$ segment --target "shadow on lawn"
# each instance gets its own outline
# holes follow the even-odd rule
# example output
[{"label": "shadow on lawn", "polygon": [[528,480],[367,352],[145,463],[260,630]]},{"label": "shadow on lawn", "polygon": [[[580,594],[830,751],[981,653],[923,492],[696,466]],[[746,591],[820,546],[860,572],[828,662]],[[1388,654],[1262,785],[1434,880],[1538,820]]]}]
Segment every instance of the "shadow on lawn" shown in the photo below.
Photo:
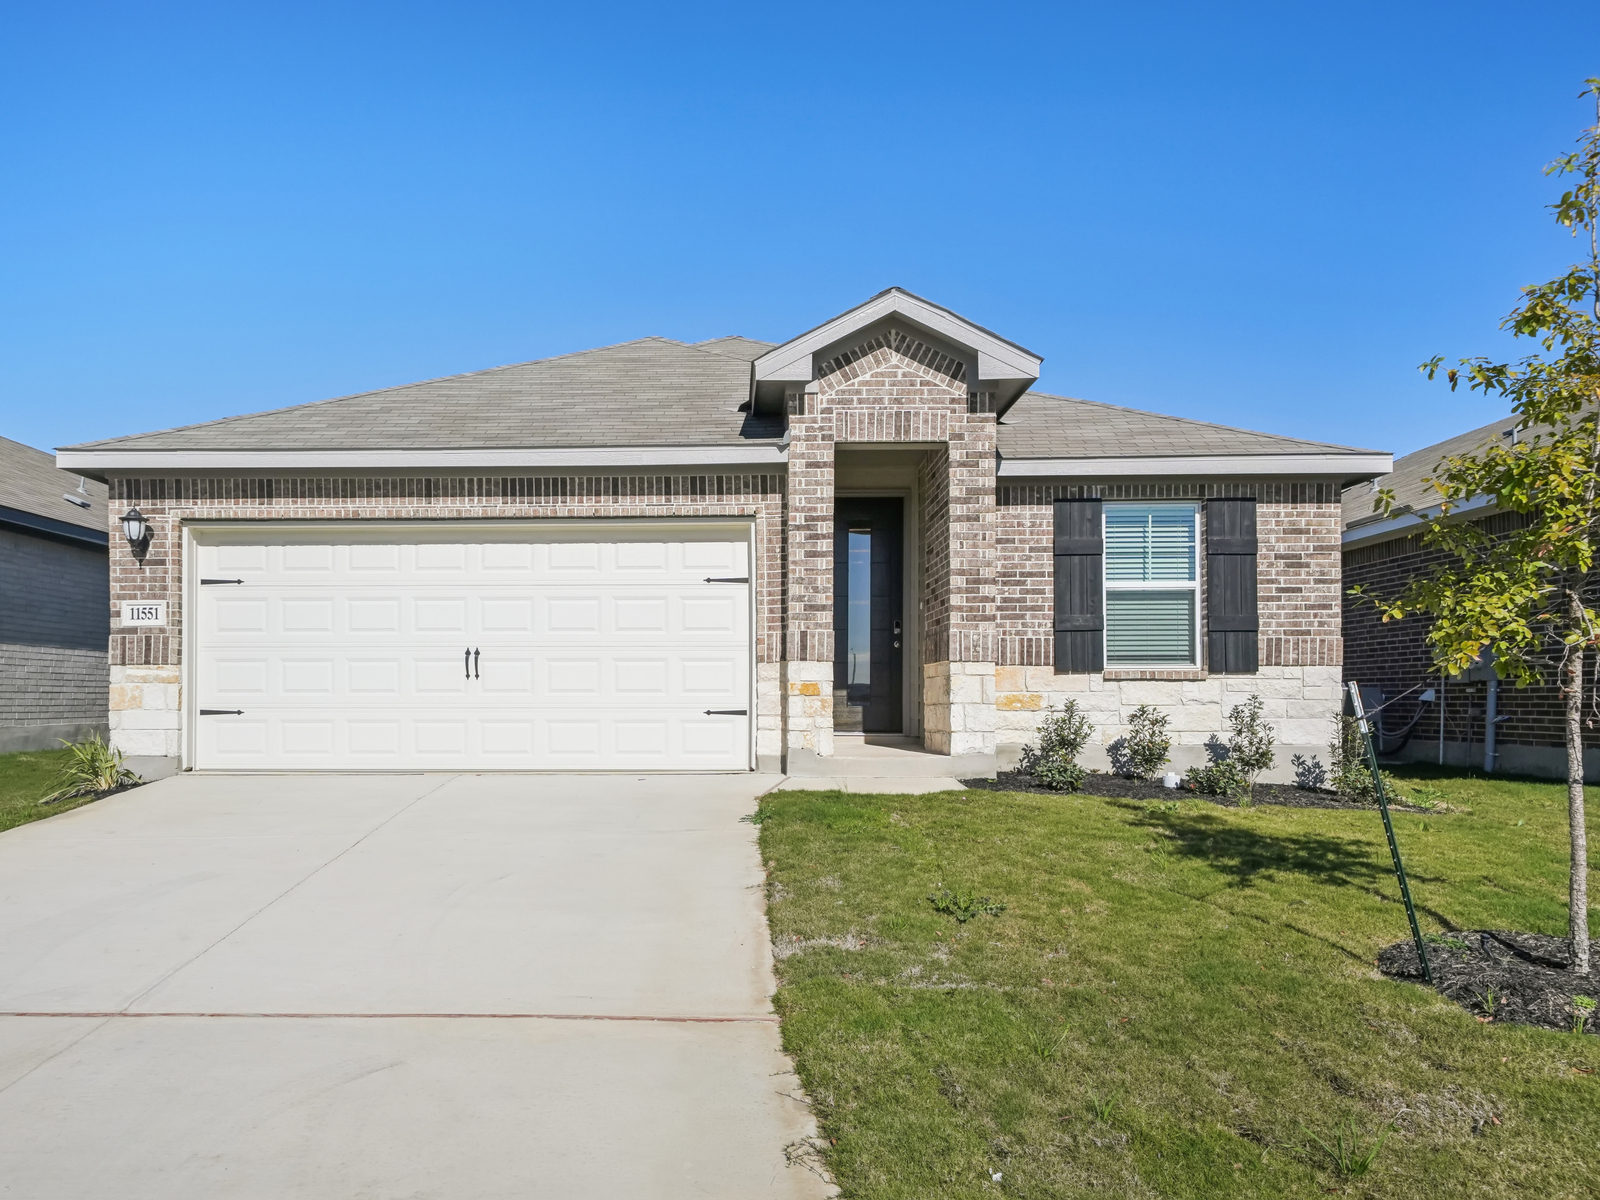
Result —
[{"label": "shadow on lawn", "polygon": [[[1231,823],[1225,818],[1203,813],[1152,812],[1123,806],[1138,813],[1134,825],[1163,831],[1171,836],[1170,850],[1183,856],[1198,859],[1229,878],[1231,887],[1248,887],[1262,877],[1296,874],[1334,885],[1372,887],[1394,879],[1387,850],[1381,843],[1321,834],[1270,834]],[[1429,877],[1414,872],[1408,862],[1408,873],[1415,882],[1429,882]]]}]

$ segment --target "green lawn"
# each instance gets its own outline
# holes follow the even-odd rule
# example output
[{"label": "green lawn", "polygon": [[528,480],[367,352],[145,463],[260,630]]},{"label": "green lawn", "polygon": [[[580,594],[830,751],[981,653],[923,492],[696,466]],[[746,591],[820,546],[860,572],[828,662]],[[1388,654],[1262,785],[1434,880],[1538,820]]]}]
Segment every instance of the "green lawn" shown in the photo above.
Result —
[{"label": "green lawn", "polygon": [[[829,1161],[846,1197],[1066,1197],[1363,1196],[1600,1196],[1600,1069],[1600,1038],[1483,1024],[1432,992],[1378,976],[1375,953],[1407,932],[1377,812],[1222,808],[1193,799],[1154,806],[1092,798],[968,792],[924,796],[783,792],[765,798],[760,814],[785,1037],[830,1143]],[[1565,933],[1564,788],[1416,770],[1400,773],[1467,812],[1395,818],[1425,929],[1499,927]],[[1342,1175],[1310,1135],[1332,1142],[1350,1120],[1364,1136],[1399,1125],[1364,1177]],[[940,885],[975,889],[1008,907],[960,926],[926,900]]]},{"label": "green lawn", "polygon": [[48,806],[38,804],[39,799],[51,791],[53,776],[69,755],[67,750],[59,750],[0,754],[0,831],[76,808],[91,802],[90,798],[59,802]]}]

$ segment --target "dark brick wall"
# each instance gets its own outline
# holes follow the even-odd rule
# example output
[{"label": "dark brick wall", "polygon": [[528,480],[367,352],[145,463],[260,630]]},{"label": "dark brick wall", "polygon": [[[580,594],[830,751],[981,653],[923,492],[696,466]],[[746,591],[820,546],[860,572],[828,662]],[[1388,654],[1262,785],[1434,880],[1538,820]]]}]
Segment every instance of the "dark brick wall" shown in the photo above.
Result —
[{"label": "dark brick wall", "polygon": [[[1379,597],[1395,597],[1413,577],[1444,560],[1445,553],[1423,546],[1420,534],[1352,549],[1344,553],[1344,678],[1380,687],[1387,696],[1396,696],[1415,686],[1439,688],[1440,677],[1425,639],[1431,624],[1425,615],[1383,623],[1374,606],[1347,594],[1357,584]],[[1500,724],[1499,745],[1556,748],[1565,746],[1562,702],[1553,682],[1521,689],[1502,683],[1498,701],[1499,714],[1510,718]],[[1451,680],[1444,684],[1444,740],[1448,743],[1483,743],[1486,684]],[[1425,710],[1412,738],[1412,747],[1438,745],[1438,705],[1422,705],[1407,696],[1386,712],[1386,725],[1393,730],[1404,726],[1421,708]],[[1481,522],[1490,533],[1510,532],[1521,518],[1504,513]],[[1586,730],[1585,745],[1600,746],[1600,728]],[[1595,657],[1588,657],[1589,688],[1595,684]]]}]

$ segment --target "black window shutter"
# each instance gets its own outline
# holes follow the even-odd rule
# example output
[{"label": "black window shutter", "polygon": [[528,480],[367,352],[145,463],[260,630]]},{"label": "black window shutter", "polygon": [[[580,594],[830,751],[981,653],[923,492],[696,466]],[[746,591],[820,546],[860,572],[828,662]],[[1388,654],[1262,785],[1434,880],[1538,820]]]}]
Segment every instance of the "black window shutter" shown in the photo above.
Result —
[{"label": "black window shutter", "polygon": [[1054,669],[1056,674],[1097,672],[1104,669],[1104,631],[1102,507],[1100,499],[1067,499],[1054,502]]},{"label": "black window shutter", "polygon": [[1211,673],[1253,673],[1258,670],[1257,555],[1256,500],[1231,498],[1207,500],[1206,511],[1208,666]]}]

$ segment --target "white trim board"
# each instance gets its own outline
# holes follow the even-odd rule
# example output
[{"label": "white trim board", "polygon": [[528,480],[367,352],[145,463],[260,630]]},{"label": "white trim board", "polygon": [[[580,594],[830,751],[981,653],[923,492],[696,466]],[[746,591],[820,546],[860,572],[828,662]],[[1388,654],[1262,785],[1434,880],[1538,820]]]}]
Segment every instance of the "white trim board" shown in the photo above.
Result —
[{"label": "white trim board", "polygon": [[1391,473],[1393,466],[1392,454],[1333,454],[1273,454],[1151,457],[1125,457],[1029,459],[1002,458],[997,468],[998,476],[1036,478],[1054,477],[1272,475],[1309,475],[1348,478],[1369,478]]},{"label": "white trim board", "polygon": [[63,450],[56,453],[57,466],[66,470],[96,472],[158,469],[232,471],[246,469],[310,470],[314,471],[392,469],[423,471],[434,469],[603,468],[646,466],[781,465],[787,461],[787,451],[781,446],[767,444],[748,446],[692,446],[523,449],[353,450],[271,450],[249,451],[211,450]]},{"label": "white trim board", "polygon": [[[1348,550],[1365,544],[1409,535],[1426,520],[1437,518],[1442,510],[1442,505],[1434,505],[1425,509],[1402,513],[1383,520],[1366,523],[1345,530],[1342,536],[1342,548]],[[1476,519],[1492,515],[1497,509],[1492,497],[1482,496],[1454,505],[1450,519],[1469,518]]]},{"label": "white trim board", "polygon": [[924,328],[957,346],[971,349],[977,356],[977,378],[972,381],[1017,379],[1032,382],[1038,378],[1042,358],[936,304],[897,288],[891,288],[846,312],[762,354],[753,361],[752,381],[809,382],[813,380],[813,354],[885,317],[897,316]]}]

